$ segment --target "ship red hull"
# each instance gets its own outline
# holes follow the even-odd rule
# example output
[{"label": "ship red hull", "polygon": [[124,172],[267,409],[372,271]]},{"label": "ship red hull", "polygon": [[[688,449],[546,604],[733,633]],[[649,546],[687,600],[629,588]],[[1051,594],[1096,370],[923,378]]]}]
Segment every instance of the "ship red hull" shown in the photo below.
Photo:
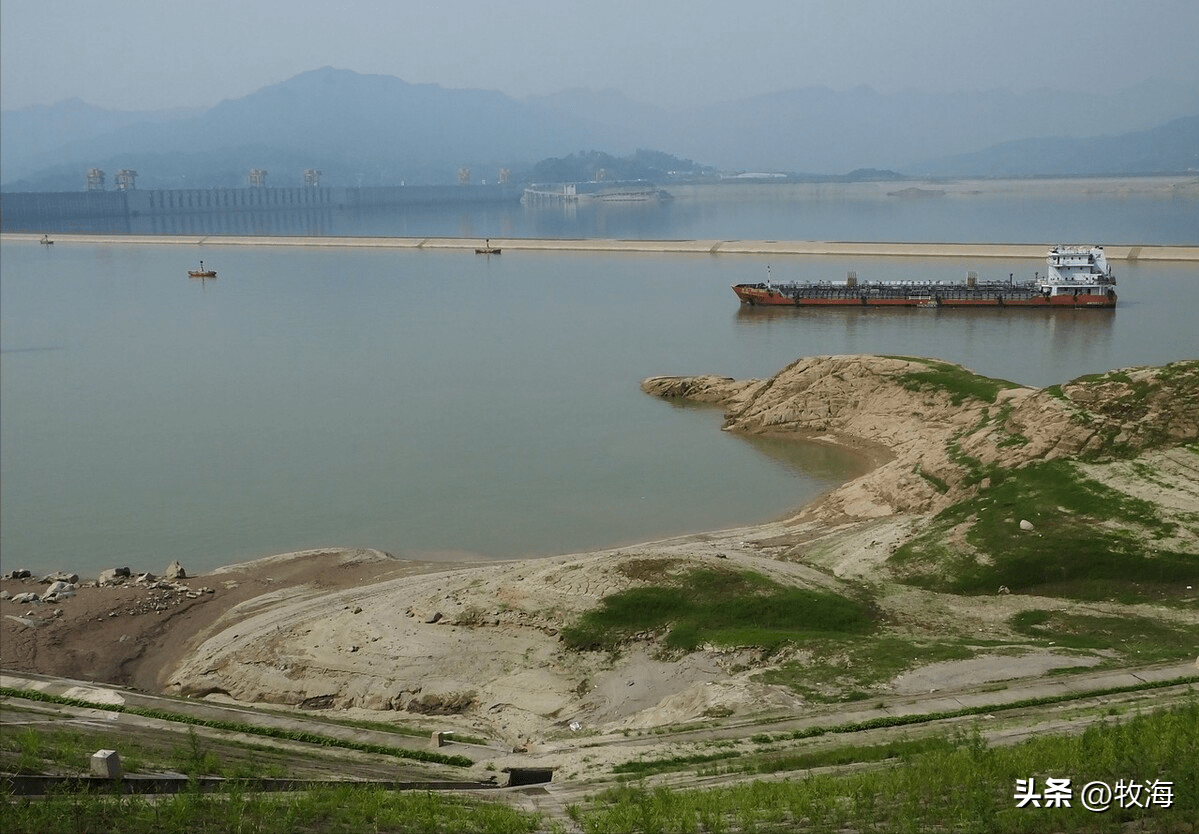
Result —
[{"label": "ship red hull", "polygon": [[964,308],[987,307],[1069,308],[1115,308],[1117,301],[1116,293],[1045,296],[1041,295],[1010,297],[999,295],[972,298],[951,298],[931,296],[920,296],[901,298],[876,298],[868,295],[847,297],[809,297],[788,295],[773,289],[767,289],[751,286],[734,286],[733,290],[744,304],[756,306],[819,307],[831,306],[842,307],[948,307]]}]

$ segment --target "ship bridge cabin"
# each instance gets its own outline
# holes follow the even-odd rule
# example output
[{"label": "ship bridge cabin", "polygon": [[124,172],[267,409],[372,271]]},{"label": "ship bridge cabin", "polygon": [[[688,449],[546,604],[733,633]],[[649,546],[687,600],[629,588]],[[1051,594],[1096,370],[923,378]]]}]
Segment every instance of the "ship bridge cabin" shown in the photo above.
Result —
[{"label": "ship bridge cabin", "polygon": [[1103,294],[1116,283],[1101,246],[1058,246],[1051,249],[1047,255],[1048,273],[1041,283],[1041,291],[1046,295]]}]

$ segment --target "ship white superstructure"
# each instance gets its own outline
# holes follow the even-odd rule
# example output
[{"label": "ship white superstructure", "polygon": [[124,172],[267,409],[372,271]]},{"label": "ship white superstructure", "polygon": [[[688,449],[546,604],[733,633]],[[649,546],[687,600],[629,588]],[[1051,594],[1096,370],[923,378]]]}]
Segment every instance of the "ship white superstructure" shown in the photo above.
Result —
[{"label": "ship white superstructure", "polygon": [[1116,283],[1107,262],[1103,248],[1099,246],[1057,246],[1049,250],[1047,257],[1048,272],[1041,284],[1042,292],[1049,295],[1101,294]]}]

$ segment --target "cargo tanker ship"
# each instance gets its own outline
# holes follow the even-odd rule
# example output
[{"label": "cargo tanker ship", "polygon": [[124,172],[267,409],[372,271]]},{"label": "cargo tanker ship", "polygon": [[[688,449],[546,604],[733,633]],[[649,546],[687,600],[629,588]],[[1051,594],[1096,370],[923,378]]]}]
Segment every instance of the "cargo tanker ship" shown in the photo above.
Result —
[{"label": "cargo tanker ship", "polygon": [[922,282],[918,281],[860,282],[853,271],[841,282],[763,283],[734,285],[733,289],[743,304],[770,306],[857,306],[1111,308],[1116,307],[1115,281],[1101,246],[1058,246],[1048,250],[1046,275],[1026,281],[979,281],[975,272],[970,272],[965,282]]}]

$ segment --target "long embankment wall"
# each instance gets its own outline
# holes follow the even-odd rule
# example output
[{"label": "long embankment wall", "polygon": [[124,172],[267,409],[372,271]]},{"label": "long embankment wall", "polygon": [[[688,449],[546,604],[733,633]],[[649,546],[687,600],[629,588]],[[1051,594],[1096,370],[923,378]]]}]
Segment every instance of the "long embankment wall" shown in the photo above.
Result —
[{"label": "long embankment wall", "polygon": [[[489,245],[508,253],[521,251],[610,252],[721,255],[931,257],[1029,259],[1043,259],[1051,244],[938,243],[745,240],[631,240],[609,239],[531,239],[489,238]],[[264,246],[311,247],[362,247],[419,250],[470,250],[483,247],[483,238],[274,236],[105,235],[72,234],[53,236],[56,244],[189,245],[200,247]],[[1199,246],[1104,246],[1108,259],[1122,261],[1180,261],[1199,262]],[[7,232],[0,234],[2,243],[39,242],[43,236],[35,234]]]}]

